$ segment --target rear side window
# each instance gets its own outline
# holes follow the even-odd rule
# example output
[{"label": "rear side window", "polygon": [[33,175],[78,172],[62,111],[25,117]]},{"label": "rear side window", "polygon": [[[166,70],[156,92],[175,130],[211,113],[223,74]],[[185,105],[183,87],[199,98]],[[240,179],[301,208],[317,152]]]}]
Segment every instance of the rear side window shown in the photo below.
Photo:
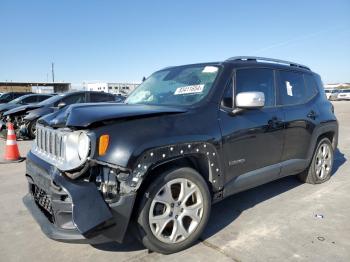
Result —
[{"label": "rear side window", "polygon": [[306,90],[305,95],[307,100],[308,100],[315,96],[318,92],[317,84],[313,76],[308,74],[304,74],[305,82],[306,86]]},{"label": "rear side window", "polygon": [[108,94],[100,93],[101,94],[97,93],[91,93],[90,96],[90,101],[93,102],[103,102],[114,101],[114,96]]},{"label": "rear side window", "polygon": [[290,105],[301,104],[307,101],[308,100],[306,97],[307,93],[306,88],[304,82],[303,74],[295,72],[289,71],[281,71],[280,70],[278,79],[279,93],[279,104],[282,105]]},{"label": "rear side window", "polygon": [[249,69],[240,69],[236,71],[236,94],[243,92],[249,92],[253,91],[258,92],[263,92],[265,96],[265,106],[270,107],[275,105],[275,98],[274,77],[274,73],[272,69],[260,68],[253,68]]}]

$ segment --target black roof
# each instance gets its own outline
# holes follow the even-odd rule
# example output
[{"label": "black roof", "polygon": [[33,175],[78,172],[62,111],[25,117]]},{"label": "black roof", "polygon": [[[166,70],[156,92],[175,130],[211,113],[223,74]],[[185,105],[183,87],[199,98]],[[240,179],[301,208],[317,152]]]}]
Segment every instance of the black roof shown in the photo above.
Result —
[{"label": "black roof", "polygon": [[260,57],[246,56],[239,56],[235,57],[232,57],[223,61],[219,62],[213,62],[199,63],[177,66],[172,66],[164,68],[158,71],[161,71],[165,69],[176,67],[196,65],[211,65],[230,64],[234,64],[235,66],[242,67],[251,67],[249,66],[256,67],[258,63],[261,67],[266,67],[278,69],[291,69],[300,71],[305,72],[312,72],[310,68],[304,65],[297,63],[283,60],[279,59]]}]

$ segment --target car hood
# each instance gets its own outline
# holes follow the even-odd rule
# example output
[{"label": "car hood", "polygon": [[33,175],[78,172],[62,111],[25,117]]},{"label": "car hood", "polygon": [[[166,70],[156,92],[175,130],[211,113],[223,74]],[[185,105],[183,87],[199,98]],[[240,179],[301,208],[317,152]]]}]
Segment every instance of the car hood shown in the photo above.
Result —
[{"label": "car hood", "polygon": [[125,119],[135,119],[167,114],[183,113],[187,111],[186,108],[170,106],[139,105],[102,103],[96,103],[94,104],[79,104],[73,105],[46,116],[40,119],[39,123],[52,126],[53,127],[75,127],[86,128],[94,124],[109,121]]},{"label": "car hood", "polygon": [[4,115],[4,116],[9,115],[21,113],[23,112],[24,113],[27,111],[35,109],[40,107],[42,106],[34,105],[21,105],[23,106],[16,107],[12,109],[5,112]]},{"label": "car hood", "polygon": [[31,110],[27,110],[28,112],[28,113],[24,118],[25,120],[32,121],[37,119],[43,116],[51,113],[55,111],[54,107],[44,106],[42,107]]}]

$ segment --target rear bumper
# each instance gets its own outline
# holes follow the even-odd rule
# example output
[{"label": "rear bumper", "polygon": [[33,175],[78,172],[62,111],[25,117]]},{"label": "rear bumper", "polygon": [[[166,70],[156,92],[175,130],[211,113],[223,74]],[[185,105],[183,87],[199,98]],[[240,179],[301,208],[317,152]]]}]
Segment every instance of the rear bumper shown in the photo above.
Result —
[{"label": "rear bumper", "polygon": [[87,243],[93,244],[113,241],[122,242],[128,226],[136,194],[136,193],[120,196],[117,202],[111,204],[107,204],[94,183],[83,181],[73,181],[65,177],[54,167],[39,158],[30,152],[27,156],[26,167],[26,176],[28,180],[29,193],[22,200],[43,231],[48,237],[55,240],[64,242]]}]

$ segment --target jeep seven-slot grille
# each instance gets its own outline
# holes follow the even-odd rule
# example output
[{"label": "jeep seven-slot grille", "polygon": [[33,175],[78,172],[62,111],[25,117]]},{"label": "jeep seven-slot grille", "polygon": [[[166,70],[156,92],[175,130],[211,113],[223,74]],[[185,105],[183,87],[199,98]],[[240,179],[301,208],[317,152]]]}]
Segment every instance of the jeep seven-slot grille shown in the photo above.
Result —
[{"label": "jeep seven-slot grille", "polygon": [[36,145],[39,150],[40,151],[47,154],[52,157],[59,159],[62,159],[64,156],[64,133],[58,131],[51,128],[46,128],[38,125],[37,127],[36,138]]},{"label": "jeep seven-slot grille", "polygon": [[53,212],[52,208],[51,199],[44,190],[43,190],[36,185],[33,184],[32,186],[31,193],[34,199],[34,200],[39,207],[44,213],[48,219],[52,222],[54,221]]}]

